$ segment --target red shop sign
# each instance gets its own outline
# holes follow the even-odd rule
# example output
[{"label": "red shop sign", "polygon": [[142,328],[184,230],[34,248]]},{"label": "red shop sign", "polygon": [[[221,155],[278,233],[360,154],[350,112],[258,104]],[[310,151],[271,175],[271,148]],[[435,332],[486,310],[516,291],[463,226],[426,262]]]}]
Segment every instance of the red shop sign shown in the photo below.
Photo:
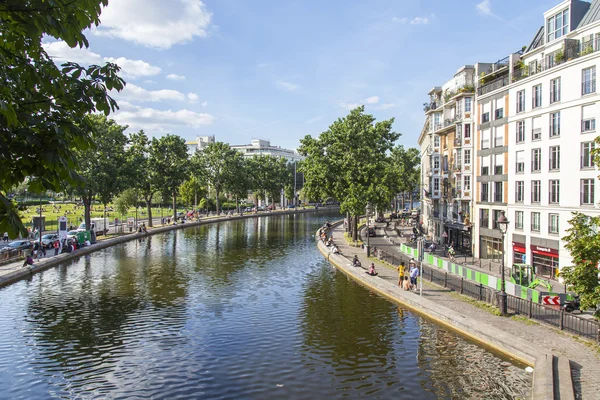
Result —
[{"label": "red shop sign", "polygon": [[540,255],[548,256],[557,258],[559,257],[558,250],[546,247],[539,246],[535,245],[531,245],[530,247],[532,251],[532,253]]},{"label": "red shop sign", "polygon": [[525,254],[526,253],[526,249],[525,244],[514,242],[512,242],[513,249],[516,253],[517,252]]}]

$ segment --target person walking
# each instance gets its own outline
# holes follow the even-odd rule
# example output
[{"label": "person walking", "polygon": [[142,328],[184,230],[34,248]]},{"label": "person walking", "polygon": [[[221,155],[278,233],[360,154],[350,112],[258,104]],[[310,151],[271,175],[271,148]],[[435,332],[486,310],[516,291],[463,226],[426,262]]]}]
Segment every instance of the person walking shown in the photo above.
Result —
[{"label": "person walking", "polygon": [[410,269],[410,274],[411,286],[414,291],[418,290],[417,289],[417,281],[419,273],[419,269],[417,268],[416,263],[412,263]]},{"label": "person walking", "polygon": [[59,253],[60,243],[57,239],[57,241],[55,241],[53,245],[54,249],[54,254],[56,257]]},{"label": "person walking", "polygon": [[5,232],[3,236],[3,239],[5,243],[8,243],[9,241],[9,237],[8,232]]},{"label": "person walking", "polygon": [[405,263],[402,261],[398,267],[397,269],[399,273],[398,280],[398,286],[400,286],[403,284],[405,273]]}]

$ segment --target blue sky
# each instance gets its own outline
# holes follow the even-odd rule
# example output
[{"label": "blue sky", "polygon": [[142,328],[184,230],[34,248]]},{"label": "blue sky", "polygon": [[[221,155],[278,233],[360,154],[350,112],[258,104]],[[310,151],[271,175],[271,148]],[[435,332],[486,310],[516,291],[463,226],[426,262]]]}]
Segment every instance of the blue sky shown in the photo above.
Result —
[{"label": "blue sky", "polygon": [[64,43],[47,40],[46,49],[58,62],[69,60],[84,64],[112,61],[123,67],[122,75],[128,84],[124,92],[114,95],[122,109],[111,117],[135,131],[142,129],[154,137],[172,133],[191,141],[197,135],[215,135],[217,140],[235,144],[249,143],[254,137],[270,139],[273,145],[295,149],[306,134],[316,136],[355,105],[362,104],[379,120],[395,117],[394,129],[403,134],[397,143],[414,148],[424,120],[422,108],[430,88],[444,83],[464,64],[496,61],[528,44],[543,21],[543,12],[560,2],[556,0],[521,1],[511,0],[458,1],[330,0],[112,0],[101,16],[102,25],[88,32],[90,47],[86,49],[70,49]]}]

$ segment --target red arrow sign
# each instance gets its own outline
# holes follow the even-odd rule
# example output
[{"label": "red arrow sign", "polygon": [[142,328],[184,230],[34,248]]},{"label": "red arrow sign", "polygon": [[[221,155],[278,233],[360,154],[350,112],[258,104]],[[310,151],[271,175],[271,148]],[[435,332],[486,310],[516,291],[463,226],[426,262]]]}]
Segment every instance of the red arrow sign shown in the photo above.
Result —
[{"label": "red arrow sign", "polygon": [[556,305],[560,306],[560,297],[558,296],[543,296],[542,299],[542,303],[545,305]]}]

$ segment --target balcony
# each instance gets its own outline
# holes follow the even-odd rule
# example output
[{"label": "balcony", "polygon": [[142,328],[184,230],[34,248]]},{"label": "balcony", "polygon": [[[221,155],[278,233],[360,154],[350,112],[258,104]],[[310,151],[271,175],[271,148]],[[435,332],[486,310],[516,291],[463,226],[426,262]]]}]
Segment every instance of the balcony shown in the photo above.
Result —
[{"label": "balcony", "polygon": [[459,137],[460,138],[455,138],[454,141],[454,147],[461,147],[462,143],[462,139]]},{"label": "balcony", "polygon": [[487,82],[481,86],[477,90],[477,94],[480,96],[494,91],[508,85],[510,81],[508,76],[503,76]]}]

